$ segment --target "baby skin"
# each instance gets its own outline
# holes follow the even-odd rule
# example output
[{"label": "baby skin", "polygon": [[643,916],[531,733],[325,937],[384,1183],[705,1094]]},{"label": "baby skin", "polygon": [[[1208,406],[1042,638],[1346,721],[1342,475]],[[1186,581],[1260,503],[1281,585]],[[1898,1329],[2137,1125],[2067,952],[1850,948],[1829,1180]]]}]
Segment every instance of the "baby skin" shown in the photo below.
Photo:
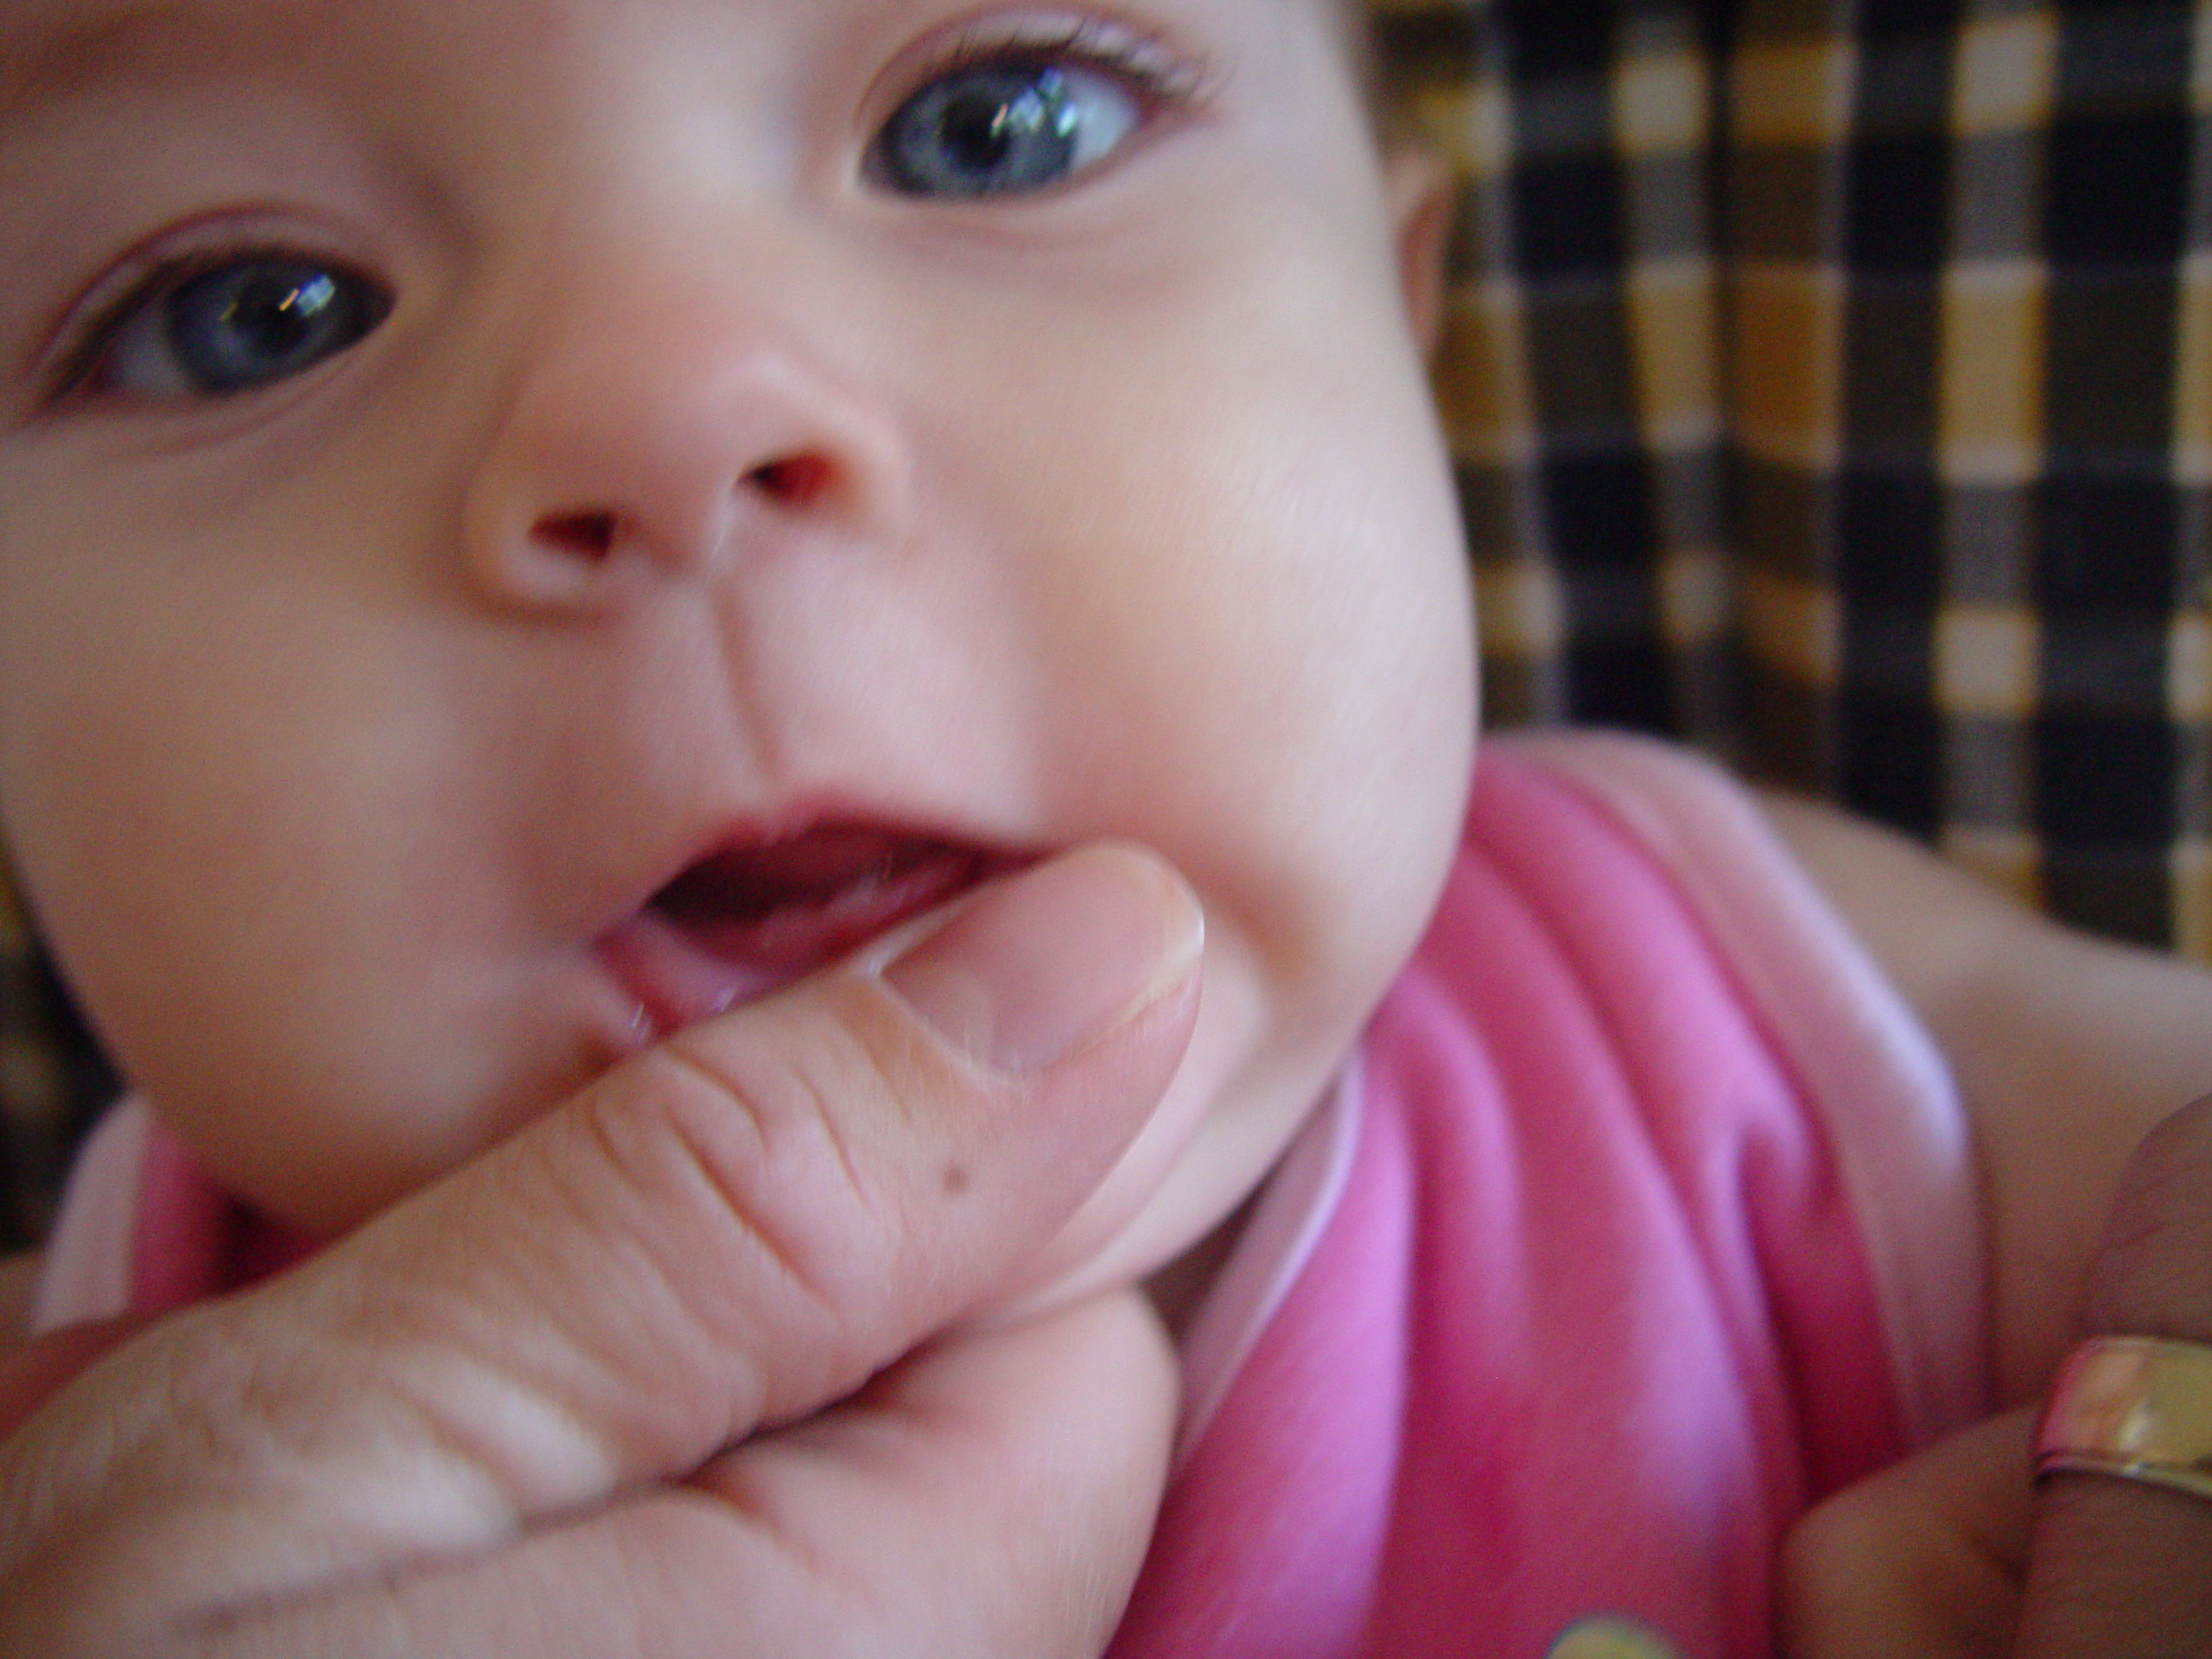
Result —
[{"label": "baby skin", "polygon": [[[1128,1288],[1149,1281],[1173,1320],[1414,948],[1446,876],[1473,766],[1476,675],[1465,549],[1423,355],[1437,328],[1446,202],[1425,157],[1378,144],[1341,16],[1319,0],[1143,0],[1101,9],[937,0],[27,1],[0,22],[0,814],[19,884],[80,1002],[137,1092],[213,1176],[290,1234],[335,1243],[253,1294],[136,1334],[24,1421],[0,1465],[0,1586],[45,1651],[93,1651],[189,1626],[213,1652],[438,1647],[426,1630],[597,1650],[548,1586],[644,1620],[696,1602],[702,1630],[798,1651],[859,1602],[910,1651],[1096,1651],[1141,1551],[1173,1413],[1160,1330]],[[1894,838],[1778,802],[1774,818],[1948,1053],[1979,1140],[1997,1350],[2005,1403],[2032,1400],[2068,1345],[2086,1268],[2122,1163],[2147,1128],[2212,1083],[2212,982],[2015,912]],[[1052,1516],[1055,1477],[1121,1498],[1043,1560],[1105,1561],[1048,1639],[1009,1622],[914,1637],[944,1596],[830,1588],[905,1568],[865,1535],[883,1490],[857,1478],[885,1417],[817,1415],[903,1354],[874,1395],[937,1456],[912,1498],[966,1455],[978,1515]],[[295,1402],[161,1443],[181,1377]],[[359,1491],[440,1494],[370,1516],[299,1480],[304,1442]],[[742,1577],[733,1539],[777,1541],[848,1574]],[[179,1548],[211,1513],[276,1563],[264,1572]],[[985,1451],[993,1423],[1036,1423],[1025,1480]],[[592,1269],[634,1278],[605,1319],[574,1313]],[[681,1495],[655,1529],[615,1532],[640,1491]],[[1139,1454],[1068,1475],[1071,1441]],[[626,1170],[620,1202],[575,1172]],[[497,1330],[455,1366],[453,1331]]]}]

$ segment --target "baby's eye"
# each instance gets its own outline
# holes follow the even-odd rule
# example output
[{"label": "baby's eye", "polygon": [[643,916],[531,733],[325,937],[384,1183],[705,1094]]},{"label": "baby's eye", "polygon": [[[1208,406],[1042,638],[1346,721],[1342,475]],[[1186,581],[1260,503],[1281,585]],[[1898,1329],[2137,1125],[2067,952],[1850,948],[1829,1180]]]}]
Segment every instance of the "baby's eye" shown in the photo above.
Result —
[{"label": "baby's eye", "polygon": [[238,257],[178,277],[154,279],[99,336],[90,361],[72,379],[96,391],[118,391],[150,398],[218,397],[251,390],[298,373],[355,344],[379,323],[391,308],[388,294],[360,276],[327,263],[269,252]]},{"label": "baby's eye", "polygon": [[923,196],[970,197],[1046,188],[1097,162],[1120,145],[1142,118],[1135,94],[1105,71],[1046,60],[1017,58],[977,63],[954,70],[921,89],[893,115],[874,144],[874,159],[885,179],[898,191]]}]

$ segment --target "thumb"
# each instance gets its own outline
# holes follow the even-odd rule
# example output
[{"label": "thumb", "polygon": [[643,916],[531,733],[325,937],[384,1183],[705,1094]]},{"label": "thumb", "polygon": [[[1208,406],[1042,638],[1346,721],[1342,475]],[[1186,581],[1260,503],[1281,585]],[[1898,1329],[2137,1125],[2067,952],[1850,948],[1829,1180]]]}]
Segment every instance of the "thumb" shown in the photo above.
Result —
[{"label": "thumb", "polygon": [[[2044,1482],[2037,1500],[2032,1555],[2017,1652],[2025,1659],[2120,1659],[2212,1652],[2212,1503],[2196,1496],[2100,1473],[2060,1473]],[[2092,1334],[2154,1337],[2212,1344],[2212,1096],[2177,1111],[2145,1139],[2123,1175],[2101,1250],[2091,1268],[2085,1323]]]},{"label": "thumb", "polygon": [[4,1438],[47,1397],[96,1360],[146,1327],[148,1321],[138,1315],[72,1325],[39,1337],[0,1359],[0,1438]]},{"label": "thumb", "polygon": [[1202,917],[1185,884],[1147,851],[1103,843],[997,883],[880,973],[850,962],[643,1052],[511,1141],[277,1281],[166,1321],[87,1371],[33,1415],[0,1463],[0,1587],[39,1586],[45,1606],[67,1609],[69,1580],[136,1584],[143,1616],[172,1620],[504,1543],[541,1518],[576,1514],[639,1484],[680,1478],[763,1425],[811,1414],[994,1292],[1058,1230],[1130,1142],[1174,1073],[1196,1013]]}]

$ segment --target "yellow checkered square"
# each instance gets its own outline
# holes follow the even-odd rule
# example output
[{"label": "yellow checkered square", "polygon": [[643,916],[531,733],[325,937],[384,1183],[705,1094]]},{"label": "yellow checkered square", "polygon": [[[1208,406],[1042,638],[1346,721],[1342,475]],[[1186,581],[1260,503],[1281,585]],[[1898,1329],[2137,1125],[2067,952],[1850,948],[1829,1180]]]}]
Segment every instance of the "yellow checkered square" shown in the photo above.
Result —
[{"label": "yellow checkered square", "polygon": [[2178,721],[2200,723],[2212,721],[2212,614],[2198,609],[2177,612],[2168,625],[2165,667],[2167,706],[2170,715]]},{"label": "yellow checkered square", "polygon": [[1750,651],[1756,658],[1801,686],[1827,690],[1836,684],[1840,658],[1840,620],[1837,596],[1829,589],[1800,580],[1752,568],[1745,573],[1743,593],[1745,619]]},{"label": "yellow checkered square", "polygon": [[1966,25],[1960,35],[1953,92],[1951,125],[1960,137],[2037,130],[2050,118],[2059,36],[2055,18],[2045,11],[2016,16],[1976,20]]},{"label": "yellow checkered square", "polygon": [[1494,80],[1476,79],[1423,88],[1410,100],[1412,118],[1419,132],[1460,180],[1474,183],[1507,176],[1515,158],[1510,90]]},{"label": "yellow checkered square", "polygon": [[1479,645],[1485,656],[1499,661],[1521,662],[1554,658],[1563,647],[1567,638],[1566,603],[1556,571],[1548,564],[1531,562],[1496,563],[1478,560],[1474,569]]},{"label": "yellow checkered square", "polygon": [[2177,483],[2190,486],[2212,486],[2212,252],[2199,251],[2187,255],[2181,264],[2177,299],[2172,467]]},{"label": "yellow checkered square", "polygon": [[1656,448],[1677,450],[1708,442],[1717,435],[1720,421],[1719,327],[1717,280],[1712,260],[1700,257],[1639,262],[1626,272],[1626,300],[1639,415],[1646,442]]},{"label": "yellow checkered square", "polygon": [[1450,296],[1433,382],[1447,436],[1455,459],[1498,463],[1527,461],[1537,450],[1537,425],[1529,380],[1529,363],[1521,291],[1510,279],[1491,279],[1462,285]]},{"label": "yellow checkered square", "polygon": [[1708,139],[1709,85],[1707,64],[1702,55],[1686,48],[1624,57],[1614,71],[1612,106],[1616,144],[1625,160],[1700,153]]},{"label": "yellow checkered square", "polygon": [[2023,259],[1960,264],[1945,272],[1942,301],[1937,423],[1940,474],[1954,484],[2019,486],[2036,479],[2042,467],[2046,271],[2038,261]]},{"label": "yellow checkered square", "polygon": [[2201,962],[2212,961],[2212,842],[2197,835],[2178,838],[2169,853],[2169,867],[2175,949],[2183,956]]},{"label": "yellow checkered square", "polygon": [[2190,103],[2193,112],[2200,116],[2212,116],[2212,5],[2200,2],[2195,14],[2190,85]]},{"label": "yellow checkered square", "polygon": [[1827,146],[1840,143],[1849,134],[1858,60],[1856,42],[1845,36],[1745,45],[1738,53],[1732,67],[1732,137],[1740,144]]},{"label": "yellow checkered square", "polygon": [[2021,607],[1992,604],[1955,604],[1946,607],[1936,619],[1933,667],[1938,707],[1948,715],[2024,719],[2034,713],[2037,702],[2039,630],[2036,616]]},{"label": "yellow checkered square", "polygon": [[1840,285],[1834,271],[1770,263],[1744,267],[1732,288],[1733,335],[1730,347],[1732,416],[1744,448],[1764,459],[1818,471],[1832,470],[1839,453],[1840,387],[1844,304]]}]

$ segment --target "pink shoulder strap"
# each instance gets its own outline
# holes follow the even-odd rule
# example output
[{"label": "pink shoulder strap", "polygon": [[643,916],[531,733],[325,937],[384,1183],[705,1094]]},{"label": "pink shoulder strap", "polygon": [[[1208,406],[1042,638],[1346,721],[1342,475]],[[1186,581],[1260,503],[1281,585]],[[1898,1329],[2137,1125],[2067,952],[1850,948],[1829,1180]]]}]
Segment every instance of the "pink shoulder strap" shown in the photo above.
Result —
[{"label": "pink shoulder strap", "polygon": [[80,1148],[43,1254],[32,1306],[31,1335],[40,1335],[71,1324],[118,1316],[131,1309],[132,1245],[151,1119],[141,1103],[129,1100],[106,1113]]},{"label": "pink shoulder strap", "polygon": [[128,1313],[156,1313],[252,1283],[310,1254],[314,1242],[249,1211],[218,1187],[182,1143],[135,1096],[112,1108],[88,1139],[71,1177],[33,1294],[33,1333]]},{"label": "pink shoulder strap", "polygon": [[1987,1408],[1985,1270],[1979,1185],[1969,1130],[1946,1064],[1914,1015],[1777,836],[1745,789],[1717,767],[1681,749],[1620,734],[1560,732],[1488,740],[1573,783],[1646,848],[1701,919],[1797,1080],[1832,1146],[1880,1305],[1905,1428],[1917,1444],[1967,1424]]}]

